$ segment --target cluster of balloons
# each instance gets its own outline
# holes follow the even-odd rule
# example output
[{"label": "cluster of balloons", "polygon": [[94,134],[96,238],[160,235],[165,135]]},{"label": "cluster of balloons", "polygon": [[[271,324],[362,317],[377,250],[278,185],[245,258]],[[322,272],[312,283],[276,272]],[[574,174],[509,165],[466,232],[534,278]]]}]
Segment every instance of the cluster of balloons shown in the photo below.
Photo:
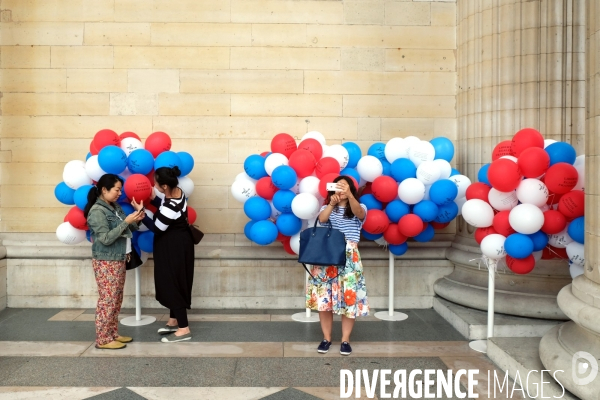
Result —
[{"label": "cluster of balloons", "polygon": [[[119,135],[110,129],[103,129],[96,133],[90,145],[90,151],[86,157],[86,161],[76,160],[69,161],[65,166],[63,172],[63,180],[55,188],[55,196],[61,203],[73,206],[67,213],[62,224],[56,229],[56,235],[62,243],[71,245],[79,243],[86,239],[90,240],[90,234],[83,211],[87,203],[88,192],[105,173],[118,174],[124,182],[122,196],[117,200],[127,216],[134,211],[130,203],[134,197],[137,202],[144,201],[147,215],[151,217],[156,210],[149,201],[154,185],[154,172],[157,168],[178,166],[181,171],[179,186],[189,198],[194,189],[194,182],[187,176],[194,167],[194,158],[187,152],[174,152],[170,150],[172,142],[168,134],[163,132],[153,132],[143,143],[138,135],[132,132],[125,132]],[[140,254],[153,252],[153,232],[149,231],[144,225],[140,225],[140,230],[134,233],[132,243]],[[191,224],[196,220],[196,212],[188,206],[188,218]]]},{"label": "cluster of balloons", "polygon": [[293,255],[299,253],[299,233],[306,227],[313,224],[327,195],[326,185],[339,175],[350,176],[361,193],[360,202],[365,204],[368,209],[362,232],[365,239],[389,244],[390,251],[398,256],[406,253],[408,237],[421,242],[431,241],[435,230],[445,228],[459,213],[470,180],[449,165],[454,153],[454,146],[449,139],[441,137],[426,142],[415,137],[393,138],[387,143],[374,143],[363,158],[360,146],[353,142],[327,146],[324,135],[314,130],[304,135],[298,143],[290,134],[279,133],[271,140],[271,152],[250,155],[244,162],[244,172],[239,173],[231,187],[233,197],[244,204],[244,211],[250,220],[243,229],[248,239],[260,245],[267,245],[277,241],[282,242],[286,252]]},{"label": "cluster of balloons", "polygon": [[526,274],[532,271],[538,259],[569,259],[570,273],[574,277],[583,273],[584,259],[584,207],[585,155],[577,156],[574,148],[568,143],[545,139],[536,129],[526,128],[517,132],[512,139],[498,143],[492,152],[492,162],[482,166],[478,173],[478,182],[471,184],[466,191],[467,200],[461,209],[464,220],[476,228],[475,238],[480,245],[482,253],[490,259],[499,260],[504,258],[509,269],[518,274]]}]

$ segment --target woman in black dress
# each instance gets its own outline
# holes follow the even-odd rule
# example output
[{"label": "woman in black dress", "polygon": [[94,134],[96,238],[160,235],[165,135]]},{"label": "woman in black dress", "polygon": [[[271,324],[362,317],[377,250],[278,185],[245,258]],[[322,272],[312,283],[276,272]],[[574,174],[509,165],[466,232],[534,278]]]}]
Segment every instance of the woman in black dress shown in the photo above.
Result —
[{"label": "woman in black dress", "polygon": [[170,310],[170,318],[165,327],[158,330],[158,334],[168,334],[160,340],[167,343],[190,340],[192,336],[188,325],[187,310],[191,308],[191,298],[194,270],[194,246],[187,219],[187,203],[184,192],[178,187],[178,177],[181,173],[177,166],[172,168],[162,167],[157,169],[154,176],[155,188],[164,195],[164,200],[152,193],[151,203],[158,208],[152,221],[147,216],[143,221],[146,226],[155,233],[153,251],[156,300],[162,305]]}]

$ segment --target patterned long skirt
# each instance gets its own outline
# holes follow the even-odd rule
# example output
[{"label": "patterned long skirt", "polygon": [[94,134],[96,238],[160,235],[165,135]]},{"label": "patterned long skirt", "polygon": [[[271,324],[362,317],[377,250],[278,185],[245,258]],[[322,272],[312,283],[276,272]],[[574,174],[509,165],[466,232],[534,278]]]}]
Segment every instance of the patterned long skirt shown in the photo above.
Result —
[{"label": "patterned long skirt", "polygon": [[313,266],[311,272],[313,278],[309,278],[309,283],[306,295],[306,307],[318,311],[331,311],[335,314],[353,318],[369,315],[369,307],[361,257],[356,243],[348,241],[346,245],[346,263],[344,267],[340,267],[338,277],[338,266]]},{"label": "patterned long skirt", "polygon": [[118,335],[118,319],[123,299],[123,293],[126,275],[126,261],[110,261],[91,259],[98,288],[99,298],[97,304],[95,317],[96,333],[96,341],[98,345],[103,345],[112,342]]}]

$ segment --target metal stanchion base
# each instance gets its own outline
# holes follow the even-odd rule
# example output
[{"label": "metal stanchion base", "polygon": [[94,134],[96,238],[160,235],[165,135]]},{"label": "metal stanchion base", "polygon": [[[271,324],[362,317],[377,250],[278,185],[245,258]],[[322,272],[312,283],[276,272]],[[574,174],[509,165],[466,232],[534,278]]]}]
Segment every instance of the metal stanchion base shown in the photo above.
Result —
[{"label": "metal stanchion base", "polygon": [[297,313],[293,314],[291,318],[295,321],[300,322],[319,322],[319,317],[318,313],[311,313],[310,317],[306,317],[306,312],[299,312],[301,313]]},{"label": "metal stanchion base", "polygon": [[374,316],[379,319],[389,321],[402,321],[407,319],[408,315],[404,313],[393,311],[393,315],[389,315],[389,311],[382,311],[374,313]]},{"label": "metal stanchion base", "polygon": [[138,319],[137,321],[136,316],[132,316],[121,319],[120,323],[126,326],[141,326],[150,324],[155,322],[156,318],[152,316],[146,316],[142,315],[139,321]]},{"label": "metal stanchion base", "polygon": [[469,347],[473,350],[483,353],[487,353],[487,340],[474,340],[470,342],[469,343]]}]

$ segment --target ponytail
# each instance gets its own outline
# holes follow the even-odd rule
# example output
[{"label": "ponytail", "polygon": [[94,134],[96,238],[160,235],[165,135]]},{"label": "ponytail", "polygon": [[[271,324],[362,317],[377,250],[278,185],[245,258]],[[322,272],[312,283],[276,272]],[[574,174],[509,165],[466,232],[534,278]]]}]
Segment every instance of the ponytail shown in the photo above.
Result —
[{"label": "ponytail", "polygon": [[88,201],[84,209],[84,215],[87,220],[89,211],[96,202],[102,192],[102,187],[109,191],[114,187],[117,182],[123,183],[122,179],[118,176],[114,174],[104,174],[98,181],[96,185],[89,190],[87,197]]}]

